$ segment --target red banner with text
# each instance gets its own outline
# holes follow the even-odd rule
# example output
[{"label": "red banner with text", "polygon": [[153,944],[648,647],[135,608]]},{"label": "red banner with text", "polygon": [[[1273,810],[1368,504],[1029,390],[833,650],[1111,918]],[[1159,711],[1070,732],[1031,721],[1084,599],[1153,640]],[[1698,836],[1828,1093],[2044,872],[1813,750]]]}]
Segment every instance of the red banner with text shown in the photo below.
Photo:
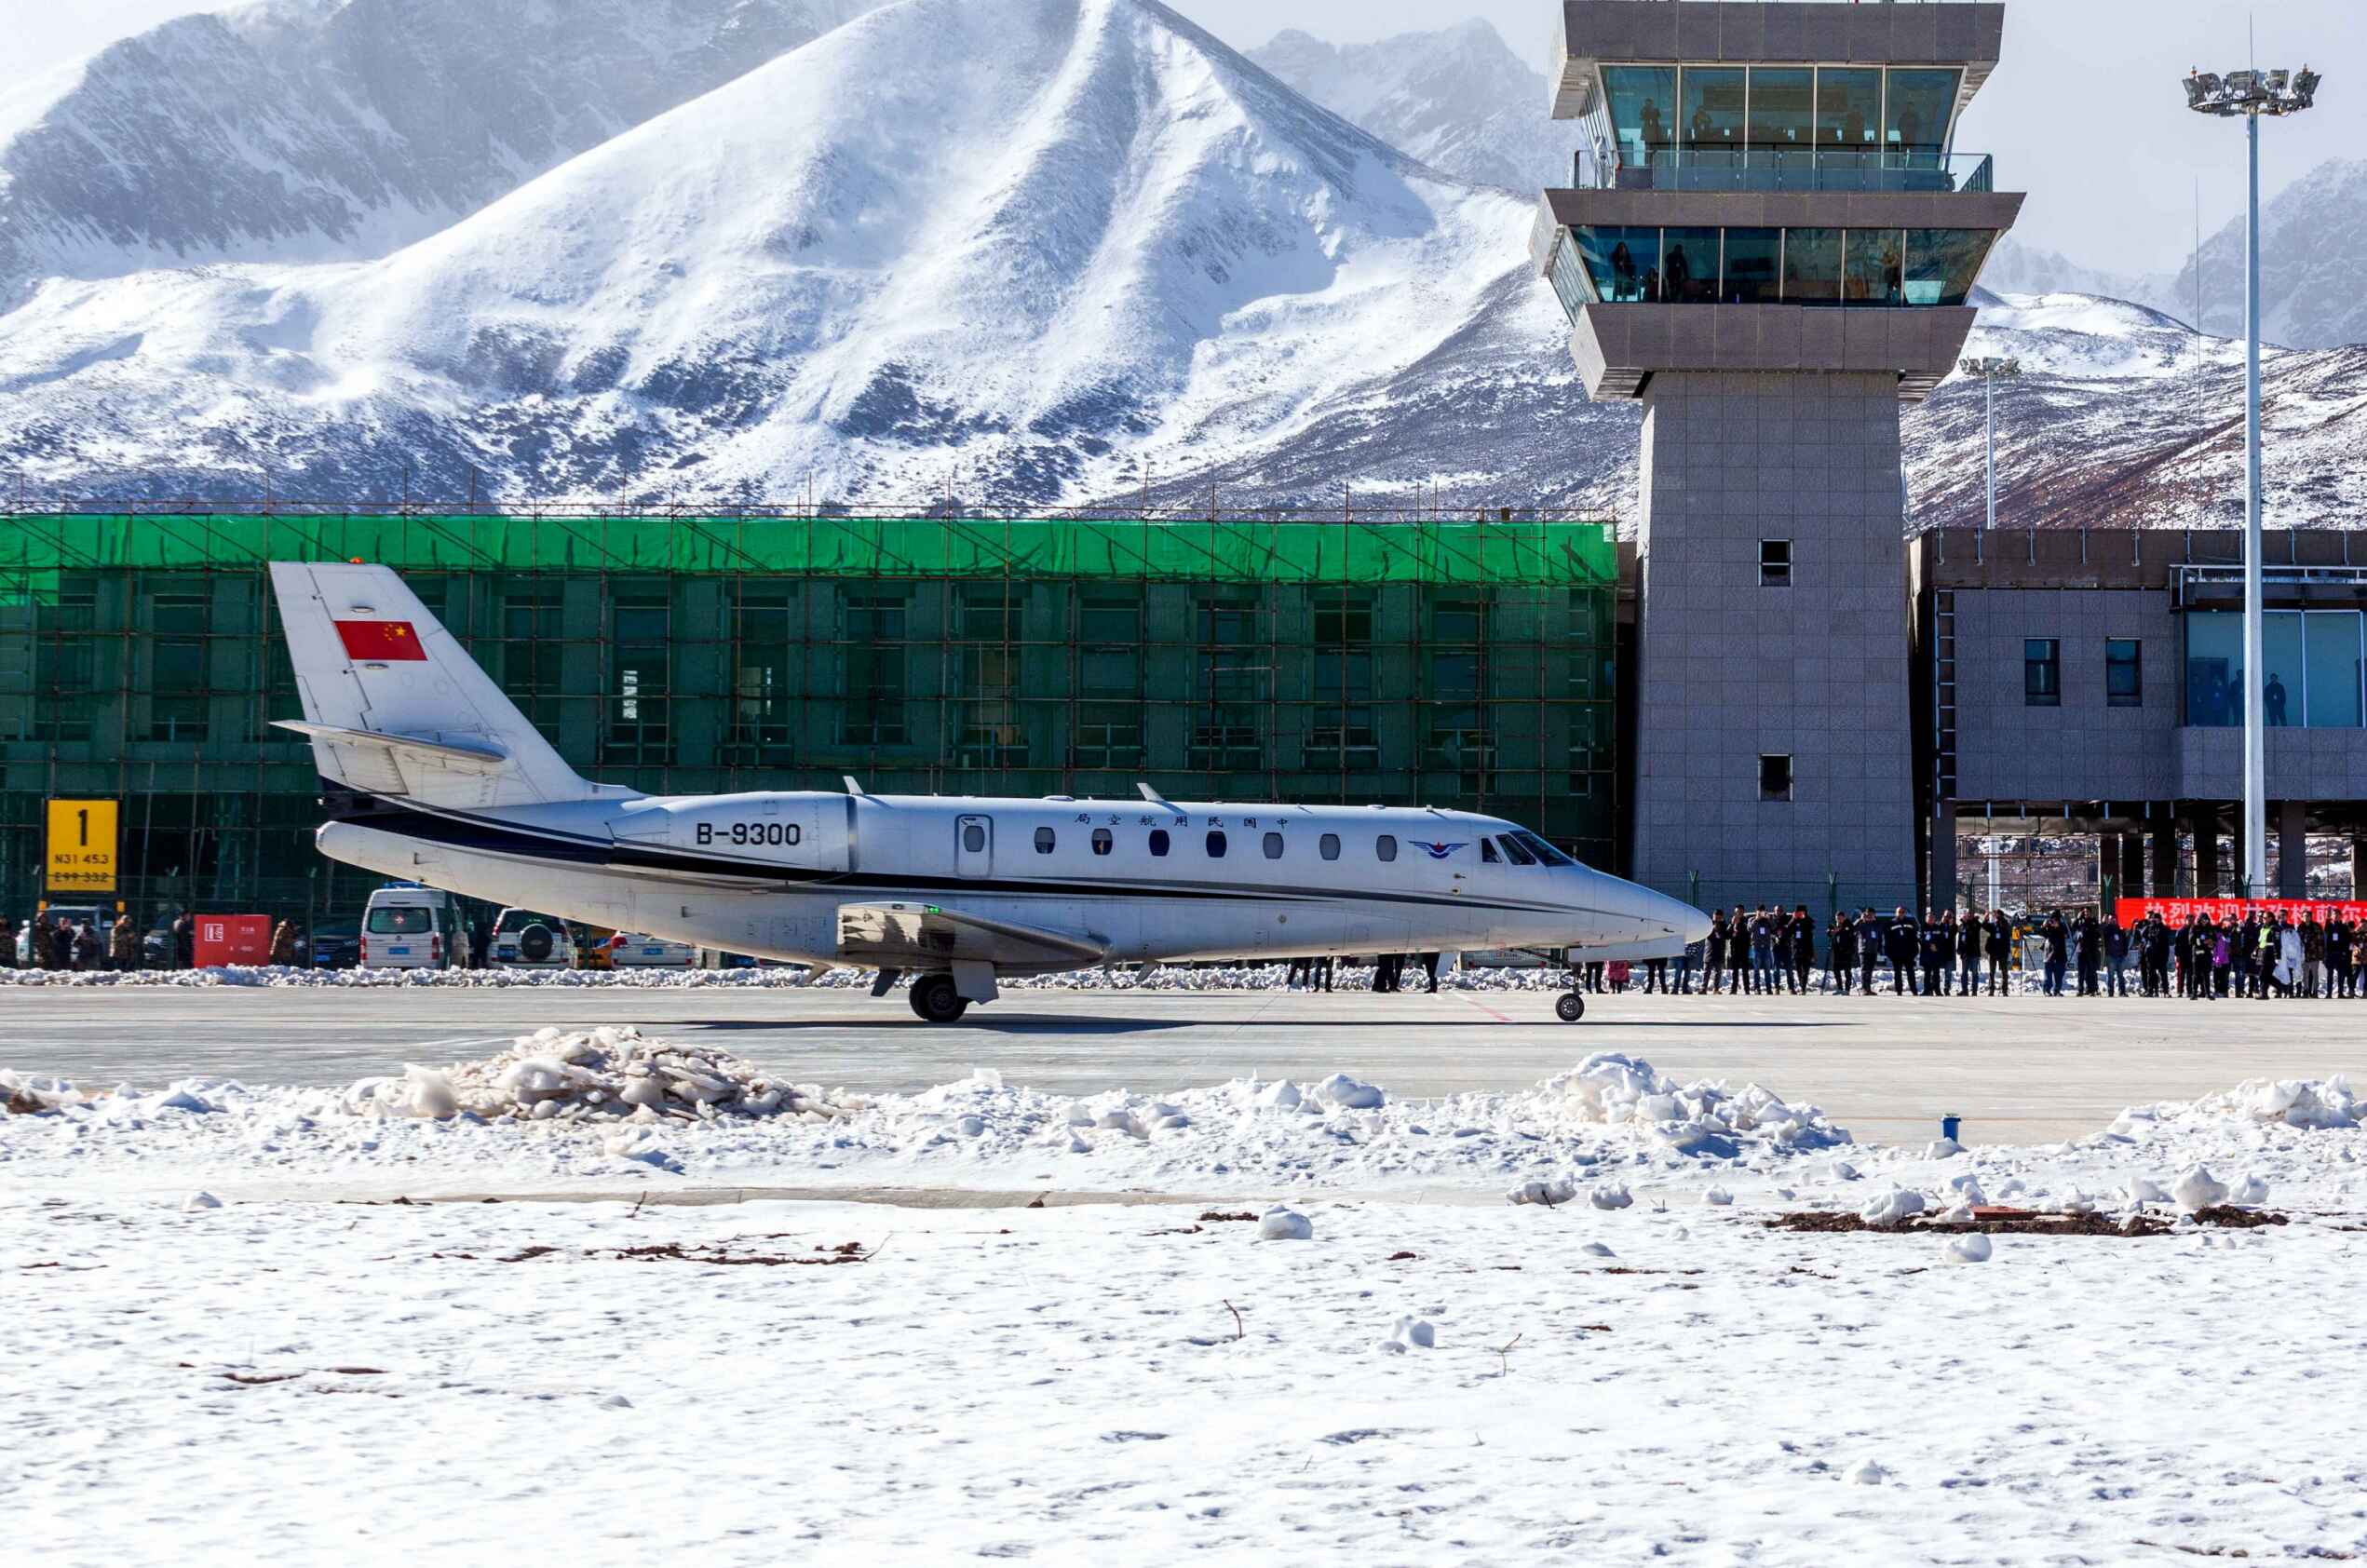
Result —
[{"label": "red banner with text", "polygon": [[2274,913],[2297,923],[2306,915],[2314,914],[2321,924],[2337,914],[2352,926],[2367,919],[2367,901],[2157,898],[2118,899],[2117,907],[2117,917],[2123,927],[2131,926],[2149,913],[2158,912],[2167,924],[2174,926],[2189,924],[2198,915],[2207,915],[2216,923],[2239,922],[2249,913]]}]

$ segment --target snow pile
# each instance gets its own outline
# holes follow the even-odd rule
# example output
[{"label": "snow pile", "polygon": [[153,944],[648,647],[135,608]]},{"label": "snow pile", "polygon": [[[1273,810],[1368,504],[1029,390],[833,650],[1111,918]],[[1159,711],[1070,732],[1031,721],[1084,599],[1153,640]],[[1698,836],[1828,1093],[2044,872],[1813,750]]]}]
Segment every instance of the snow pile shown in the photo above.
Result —
[{"label": "snow pile", "polygon": [[1314,1237],[1312,1223],[1305,1215],[1285,1206],[1277,1206],[1267,1210],[1259,1222],[1258,1237],[1265,1240],[1309,1240]]},{"label": "snow pile", "polygon": [[1730,1155],[1744,1142],[1758,1142],[1786,1150],[1806,1150],[1850,1143],[1848,1133],[1833,1126],[1816,1106],[1793,1106],[1755,1083],[1735,1092],[1722,1080],[1680,1085],[1653,1070],[1649,1062],[1615,1053],[1596,1053],[1570,1072],[1547,1080],[1531,1098],[1537,1119],[1557,1124],[1596,1124],[1648,1129],[1675,1152]]},{"label": "snow pile", "polygon": [[[387,968],[321,969],[287,966],[227,966],[187,970],[81,971],[0,968],[0,985],[34,987],[142,987],[319,989],[426,988],[430,989],[869,989],[874,971],[843,965],[819,970],[795,965],[722,968],[638,967],[605,969],[494,967],[483,969]],[[1285,985],[1289,967],[1278,963],[1206,966],[1155,966],[1143,970],[1093,968],[1036,977],[1003,978],[1004,991],[1208,993],[1307,990]],[[1476,993],[1559,992],[1567,984],[1563,970],[1537,967],[1469,967],[1440,978],[1441,990]],[[1370,991],[1372,968],[1343,965],[1336,970],[1336,989],[1346,992]]]},{"label": "snow pile", "polygon": [[444,1119],[463,1115],[538,1121],[595,1119],[710,1121],[720,1116],[758,1117],[791,1115],[819,1123],[847,1114],[845,1106],[828,1102],[818,1086],[776,1086],[750,1064],[722,1052],[646,1040],[631,1026],[607,1026],[571,1034],[548,1026],[494,1057],[438,1069],[407,1063],[402,1076],[365,1078],[344,1093],[344,1107],[356,1115]]},{"label": "snow pile", "polygon": [[2356,1096],[2346,1075],[2323,1080],[2248,1080],[2230,1090],[2185,1102],[2166,1102],[2127,1109],[2114,1126],[2115,1132],[2128,1132],[2144,1123],[2184,1123],[2226,1121],[2274,1124],[2312,1130],[2356,1129],[2367,1120],[2367,1101]]}]

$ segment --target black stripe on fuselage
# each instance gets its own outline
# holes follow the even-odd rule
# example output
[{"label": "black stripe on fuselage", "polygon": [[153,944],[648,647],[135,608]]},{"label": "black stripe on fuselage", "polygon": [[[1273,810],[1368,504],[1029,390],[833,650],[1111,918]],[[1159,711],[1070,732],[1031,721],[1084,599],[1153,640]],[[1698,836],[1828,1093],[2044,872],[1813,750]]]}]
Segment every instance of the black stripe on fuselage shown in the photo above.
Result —
[{"label": "black stripe on fuselage", "polygon": [[1269,886],[1252,884],[1176,884],[1150,881],[1089,881],[890,875],[859,872],[838,872],[716,858],[522,825],[470,814],[415,805],[386,797],[367,796],[369,808],[342,811],[333,820],[455,848],[583,866],[736,877],[754,884],[866,891],[940,892],[1073,898],[1141,895],[1230,902],[1322,901],[1350,900],[1448,907],[1500,913],[1603,913],[1571,906],[1404,892]]}]

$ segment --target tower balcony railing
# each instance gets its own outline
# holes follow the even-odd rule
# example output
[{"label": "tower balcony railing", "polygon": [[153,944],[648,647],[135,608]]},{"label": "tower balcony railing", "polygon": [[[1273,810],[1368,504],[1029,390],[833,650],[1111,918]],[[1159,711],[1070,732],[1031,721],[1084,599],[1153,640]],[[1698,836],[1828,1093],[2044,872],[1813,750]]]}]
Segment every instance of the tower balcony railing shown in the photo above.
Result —
[{"label": "tower balcony railing", "polygon": [[1605,164],[1582,152],[1574,160],[1574,182],[1577,188],[1676,192],[1989,194],[1995,190],[1993,155],[1950,154],[1922,148],[1854,151],[1789,148],[1657,148],[1638,161]]}]

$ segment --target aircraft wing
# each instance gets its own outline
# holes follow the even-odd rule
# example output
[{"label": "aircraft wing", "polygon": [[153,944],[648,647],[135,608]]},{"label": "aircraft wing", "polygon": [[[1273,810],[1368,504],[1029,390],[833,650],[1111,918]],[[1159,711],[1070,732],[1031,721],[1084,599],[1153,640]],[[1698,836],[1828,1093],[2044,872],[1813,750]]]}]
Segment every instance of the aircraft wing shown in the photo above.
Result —
[{"label": "aircraft wing", "polygon": [[1101,963],[1106,955],[1106,944],[1089,937],[982,917],[931,903],[843,904],[839,910],[838,955],[854,963],[898,968],[930,967],[957,963],[980,963],[1001,967],[1084,967]]}]

